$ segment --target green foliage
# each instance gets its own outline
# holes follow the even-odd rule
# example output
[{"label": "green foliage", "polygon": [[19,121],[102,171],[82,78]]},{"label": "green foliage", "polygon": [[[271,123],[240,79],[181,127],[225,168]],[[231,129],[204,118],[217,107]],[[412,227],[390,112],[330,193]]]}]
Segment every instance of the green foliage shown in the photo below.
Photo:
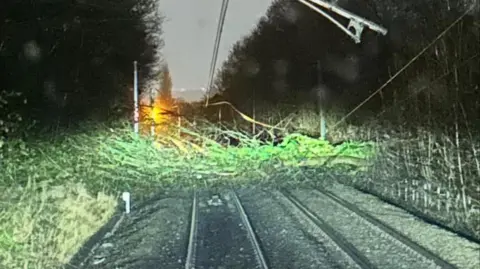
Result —
[{"label": "green foliage", "polygon": [[374,156],[373,144],[369,143],[354,143],[356,142],[345,143],[339,146],[333,146],[327,141],[310,138],[300,134],[289,134],[280,145],[258,145],[258,142],[254,141],[250,144],[239,147],[213,147],[209,149],[208,158],[224,167],[237,167],[240,171],[244,170],[247,171],[249,167],[257,167],[266,162],[272,164],[282,161],[291,163],[313,158],[324,157],[352,157],[364,159]]},{"label": "green foliage", "polygon": [[112,129],[108,128],[93,128],[88,132],[66,135],[55,139],[27,143],[21,140],[12,140],[5,144],[0,182],[9,185],[47,181],[51,184],[60,184],[64,182],[83,182],[96,190],[128,188],[155,184],[165,186],[197,184],[197,176],[226,174],[237,175],[261,173],[261,166],[266,164],[272,166],[281,161],[299,161],[320,156],[353,156],[359,158],[367,158],[373,155],[371,144],[351,143],[335,147],[324,141],[310,138],[297,134],[290,135],[279,145],[261,145],[256,140],[246,140],[241,147],[224,147],[214,143],[205,148],[205,154],[189,155],[170,147],[155,147],[156,142],[150,138],[137,136],[131,132],[131,126]]},{"label": "green foliage", "polygon": [[27,103],[26,99],[22,98],[22,93],[18,92],[10,92],[2,90],[0,93],[0,115],[2,115],[0,118],[0,157],[2,157],[2,148],[5,140],[7,136],[11,136],[16,134],[19,130],[21,126],[22,121],[22,117],[18,111],[18,109],[15,109],[15,105],[19,106],[19,103],[23,105]]}]

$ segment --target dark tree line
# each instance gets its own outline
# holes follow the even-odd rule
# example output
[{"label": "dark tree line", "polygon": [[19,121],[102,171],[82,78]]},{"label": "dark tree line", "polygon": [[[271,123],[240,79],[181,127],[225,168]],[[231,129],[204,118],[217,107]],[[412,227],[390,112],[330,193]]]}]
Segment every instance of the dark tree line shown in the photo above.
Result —
[{"label": "dark tree line", "polygon": [[[309,103],[320,98],[332,108],[351,109],[363,101],[413,58],[472,6],[470,12],[388,86],[365,105],[362,110],[377,113],[397,105],[397,113],[400,106],[406,111],[416,111],[413,117],[433,111],[444,116],[450,115],[450,103],[455,100],[464,105],[472,118],[479,110],[480,57],[474,57],[480,50],[479,4],[471,0],[453,1],[388,1],[364,0],[336,1],[339,6],[387,28],[389,33],[385,36],[368,29],[364,30],[361,43],[357,44],[336,26],[322,16],[297,1],[285,0],[276,0],[249,36],[234,45],[228,58],[217,75],[216,85],[217,99],[224,99],[249,112],[254,98],[257,105],[283,103],[297,105]],[[344,24],[349,24],[345,19],[330,13]],[[413,100],[400,102],[413,97]]]},{"label": "dark tree line", "polygon": [[4,101],[0,108],[0,120],[11,123],[13,117],[21,118],[26,122],[38,121],[40,126],[75,123],[88,118],[103,119],[113,116],[114,111],[123,111],[130,106],[129,102],[133,73],[133,61],[138,61],[140,82],[144,84],[158,77],[162,59],[159,50],[163,45],[160,37],[162,18],[158,11],[157,0],[96,0],[92,1],[76,0],[69,1],[59,0],[41,0],[33,1],[7,0],[0,3],[0,97]]}]

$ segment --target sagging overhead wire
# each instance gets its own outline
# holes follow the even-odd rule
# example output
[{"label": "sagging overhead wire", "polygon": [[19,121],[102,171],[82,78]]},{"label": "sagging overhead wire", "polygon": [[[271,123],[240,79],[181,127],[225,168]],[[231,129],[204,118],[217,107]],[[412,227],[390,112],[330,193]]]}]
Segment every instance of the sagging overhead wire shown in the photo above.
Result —
[{"label": "sagging overhead wire", "polygon": [[245,114],[241,112],[230,103],[225,101],[217,102],[209,105],[209,98],[210,93],[213,83],[215,72],[216,64],[218,56],[218,52],[222,33],[228,7],[229,0],[223,0],[219,18],[213,52],[212,59],[210,67],[209,77],[206,94],[206,100],[205,107],[212,106],[224,105],[228,105],[244,119],[247,121],[270,128],[275,129],[280,129],[276,126],[272,126],[255,120]]},{"label": "sagging overhead wire", "polygon": [[428,44],[415,56],[408,62],[382,85],[369,96],[361,102],[354,108],[331,127],[331,129],[335,129],[340,123],[342,123],[349,117],[370,100],[377,94],[383,90],[386,87],[396,78],[401,74],[412,64],[426,52],[430,48],[436,43],[457,24],[475,8],[475,6],[473,6],[465,12],[460,16],[453,22],[433,40]]},{"label": "sagging overhead wire", "polygon": [[209,106],[209,96],[211,88],[213,83],[215,72],[216,65],[221,37],[228,7],[229,0],[223,0],[222,3],[219,19],[217,29],[216,35],[213,52],[212,59],[210,67],[209,77],[207,86],[205,107]]}]

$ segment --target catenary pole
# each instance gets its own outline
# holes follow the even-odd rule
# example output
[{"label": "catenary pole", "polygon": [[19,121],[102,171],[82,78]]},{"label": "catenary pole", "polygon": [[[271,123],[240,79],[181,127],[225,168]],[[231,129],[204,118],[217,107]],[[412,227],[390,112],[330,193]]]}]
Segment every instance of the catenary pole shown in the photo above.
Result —
[{"label": "catenary pole", "polygon": [[139,110],[138,91],[138,78],[137,65],[137,61],[135,61],[133,62],[134,72],[134,86],[133,84],[134,90],[133,88],[134,94],[134,131],[137,135],[139,132]]}]

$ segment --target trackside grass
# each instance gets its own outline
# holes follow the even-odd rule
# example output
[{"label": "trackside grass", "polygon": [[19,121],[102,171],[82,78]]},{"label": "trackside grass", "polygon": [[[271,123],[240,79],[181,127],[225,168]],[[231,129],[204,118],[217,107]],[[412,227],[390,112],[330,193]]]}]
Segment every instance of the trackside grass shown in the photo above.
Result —
[{"label": "trackside grass", "polygon": [[68,262],[86,240],[108,221],[116,207],[119,193],[126,190],[147,194],[162,189],[183,187],[187,188],[197,185],[231,183],[241,178],[246,182],[267,181],[271,171],[279,171],[291,181],[299,180],[298,169],[307,166],[337,166],[344,163],[358,167],[366,164],[365,160],[374,155],[373,144],[365,143],[346,143],[336,147],[327,142],[294,133],[289,135],[278,145],[263,143],[242,133],[226,130],[217,130],[216,134],[237,137],[242,143],[236,147],[223,145],[217,142],[217,138],[197,130],[177,129],[154,137],[134,135],[127,124],[120,123],[109,126],[91,125],[83,131],[59,134],[29,141],[16,140],[4,142],[1,147],[0,202],[0,268],[56,268]]}]

